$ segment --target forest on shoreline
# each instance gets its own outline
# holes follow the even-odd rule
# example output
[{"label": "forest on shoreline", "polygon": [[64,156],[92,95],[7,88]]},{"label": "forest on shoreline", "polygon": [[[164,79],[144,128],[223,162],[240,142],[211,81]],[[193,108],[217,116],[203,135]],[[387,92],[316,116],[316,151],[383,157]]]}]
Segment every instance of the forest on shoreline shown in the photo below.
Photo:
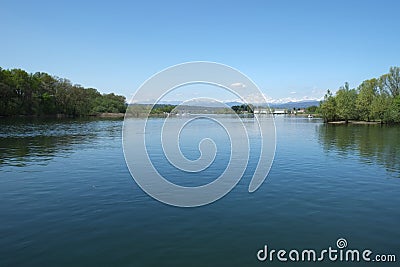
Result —
[{"label": "forest on shoreline", "polygon": [[329,89],[320,104],[317,111],[323,118],[325,122],[342,121],[349,122],[350,120],[361,121],[377,121],[388,124],[395,123],[400,123],[400,67],[391,67],[388,73],[383,75],[378,78],[374,78],[364,81],[356,88],[350,89],[347,82],[333,95]]},{"label": "forest on shoreline", "polygon": [[[125,97],[112,93],[103,95],[94,88],[85,88],[78,84],[73,84],[67,79],[57,77],[43,72],[29,73],[21,69],[0,69],[0,116],[66,116],[70,117],[91,116],[106,113],[122,113],[126,111],[127,105]],[[306,109],[307,113],[317,113],[327,122],[343,121],[347,122],[352,121],[377,121],[383,123],[400,123],[400,67],[391,67],[388,73],[376,78],[363,81],[357,88],[350,89],[347,81],[334,95],[329,89],[318,107],[314,106]],[[151,114],[170,113],[174,106],[161,106],[154,106]],[[241,108],[236,106],[232,109],[238,112],[235,108]]]},{"label": "forest on shoreline", "polygon": [[106,94],[102,94],[94,88],[85,88],[78,84],[73,84],[67,79],[57,77],[43,72],[29,73],[21,69],[13,69],[9,70],[0,68],[0,116],[14,116],[18,115],[27,116],[66,116],[70,117],[89,116],[104,113],[124,113],[126,109],[126,100],[124,96],[116,95],[114,93]]}]

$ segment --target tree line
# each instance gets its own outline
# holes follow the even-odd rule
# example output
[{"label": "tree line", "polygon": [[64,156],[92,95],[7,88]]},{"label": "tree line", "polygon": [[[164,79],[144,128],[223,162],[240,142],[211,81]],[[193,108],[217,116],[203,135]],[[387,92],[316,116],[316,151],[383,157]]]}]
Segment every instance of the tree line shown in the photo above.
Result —
[{"label": "tree line", "polygon": [[46,115],[55,115],[59,114],[72,117],[94,115],[101,113],[123,113],[126,109],[126,104],[125,97],[113,93],[107,94],[102,94],[93,88],[85,88],[77,84],[73,84],[67,79],[56,77],[43,72],[37,72],[33,74],[20,69],[13,69],[9,70],[0,68],[0,116],[25,115],[41,116]]},{"label": "tree line", "polygon": [[245,104],[241,104],[243,105],[236,105],[231,107],[231,109],[237,113],[238,114],[248,113],[253,114],[254,112],[254,106],[250,104],[249,105]]},{"label": "tree line", "polygon": [[347,82],[333,95],[329,89],[320,104],[319,112],[326,122],[342,120],[347,123],[350,120],[379,121],[382,123],[400,123],[400,67],[391,67],[388,73],[383,75],[378,78],[374,78],[364,81],[356,88],[350,89]]},{"label": "tree line", "polygon": [[164,104],[157,104],[155,105],[154,105],[150,112],[151,115],[160,115],[170,113],[177,107],[176,105]]}]

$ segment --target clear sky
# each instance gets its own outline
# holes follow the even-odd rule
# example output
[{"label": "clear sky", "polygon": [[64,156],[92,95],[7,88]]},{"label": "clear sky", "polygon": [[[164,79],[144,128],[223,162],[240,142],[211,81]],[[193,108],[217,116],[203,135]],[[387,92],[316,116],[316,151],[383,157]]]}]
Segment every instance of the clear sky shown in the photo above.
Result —
[{"label": "clear sky", "polygon": [[338,0],[330,1],[182,1],[46,1],[37,0],[33,1],[2,1],[0,8],[1,27],[0,52],[0,68],[21,68],[31,72],[42,71],[71,80],[86,87],[96,87],[101,93],[114,92],[130,97],[134,92],[148,77],[169,66],[188,61],[210,61],[223,63],[238,69],[255,81],[265,94],[275,99],[289,98],[297,99],[322,97],[327,89],[335,90],[347,81],[354,87],[364,80],[386,73],[390,66],[400,66],[400,1],[342,1]]}]

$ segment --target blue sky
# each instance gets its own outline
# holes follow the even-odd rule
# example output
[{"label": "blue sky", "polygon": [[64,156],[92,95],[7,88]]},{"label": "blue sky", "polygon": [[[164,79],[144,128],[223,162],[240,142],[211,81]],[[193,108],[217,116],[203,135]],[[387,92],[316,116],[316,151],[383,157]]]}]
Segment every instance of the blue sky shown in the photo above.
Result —
[{"label": "blue sky", "polygon": [[321,98],[327,89],[335,90],[347,81],[354,87],[364,80],[386,73],[390,66],[400,66],[399,1],[217,1],[38,1],[3,1],[0,10],[1,25],[0,66],[4,68],[21,68],[31,72],[42,71],[65,78],[87,87],[94,87],[103,93],[114,92],[130,97],[147,78],[166,67],[188,61],[210,61],[223,63],[238,69],[250,77],[268,97],[275,99],[288,99]]}]

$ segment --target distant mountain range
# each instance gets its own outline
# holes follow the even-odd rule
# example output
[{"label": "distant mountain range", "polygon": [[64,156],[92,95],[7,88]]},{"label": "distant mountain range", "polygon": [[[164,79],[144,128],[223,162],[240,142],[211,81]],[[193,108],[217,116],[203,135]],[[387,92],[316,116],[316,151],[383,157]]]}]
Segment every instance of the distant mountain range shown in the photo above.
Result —
[{"label": "distant mountain range", "polygon": [[[297,108],[306,108],[312,106],[319,106],[320,101],[316,100],[303,100],[301,101],[292,101],[284,103],[268,103],[269,107],[274,108],[290,109]],[[215,101],[215,102],[211,101],[207,102],[202,100],[197,102],[192,100],[190,103],[191,106],[213,107],[221,107],[221,103]],[[182,103],[182,101],[161,101],[157,104],[172,105],[178,105]],[[223,103],[230,107],[244,104],[242,102],[234,101],[231,102],[225,102]],[[266,106],[266,104],[255,104],[255,106]]]},{"label": "distant mountain range", "polygon": [[306,108],[312,106],[319,106],[320,101],[316,100],[302,100],[304,101],[299,101],[283,103],[269,104],[270,107],[277,108],[293,109],[294,108]]}]

